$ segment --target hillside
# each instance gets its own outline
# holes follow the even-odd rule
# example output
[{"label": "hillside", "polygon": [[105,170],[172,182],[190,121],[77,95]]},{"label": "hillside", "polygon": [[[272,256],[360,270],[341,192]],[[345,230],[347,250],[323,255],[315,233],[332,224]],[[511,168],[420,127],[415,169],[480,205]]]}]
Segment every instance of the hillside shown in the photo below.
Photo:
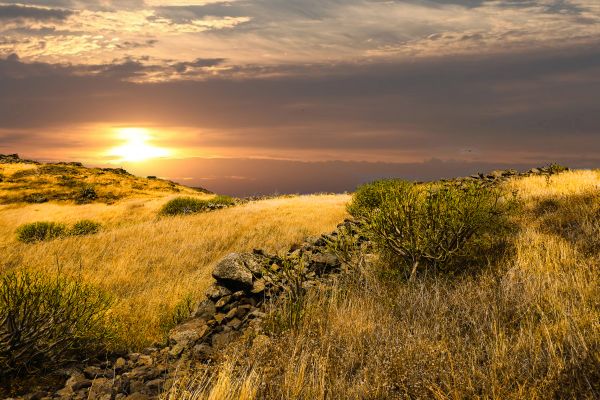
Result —
[{"label": "hillside", "polygon": [[211,193],[203,189],[192,189],[164,179],[137,177],[120,168],[86,168],[80,163],[75,162],[63,163],[41,163],[34,161],[21,159],[16,155],[0,155],[0,204],[60,202],[74,202],[80,204],[96,202],[109,204],[121,199],[137,197],[161,197],[172,194],[186,194]]},{"label": "hillside", "polygon": [[[568,171],[553,166],[519,175],[514,171],[501,171],[438,183],[419,184],[391,181],[369,185],[350,195],[291,196],[244,203],[216,211],[171,217],[159,216],[159,209],[176,194],[119,199],[112,204],[57,201],[40,204],[0,204],[0,271],[7,273],[24,269],[54,276],[58,273],[102,289],[116,299],[108,314],[118,333],[106,355],[52,375],[59,380],[52,389],[33,377],[27,381],[28,392],[37,386],[41,397],[80,399],[405,399],[443,399],[470,398],[493,399],[596,399],[600,391],[600,171]],[[437,215],[444,224],[452,213],[464,228],[464,204],[492,207],[470,247],[455,260],[450,258],[428,264],[424,258],[407,266],[389,254],[378,237],[379,224],[402,222],[401,214],[432,200],[419,217]],[[43,219],[71,224],[84,216],[103,223],[101,232],[87,236],[71,236],[30,244],[18,242],[15,231],[21,224]],[[418,243],[446,235],[427,222],[428,235],[416,234]],[[400,225],[394,225],[388,238],[399,245]],[[405,208],[411,196],[420,200]],[[18,383],[11,389],[22,394]],[[350,210],[355,220],[345,220]]]},{"label": "hillside", "polygon": [[[0,163],[0,172],[4,177],[0,189],[0,273],[25,268],[30,271],[53,275],[59,274],[76,278],[105,290],[116,299],[113,311],[120,322],[120,346],[137,349],[162,340],[175,307],[189,297],[199,294],[211,284],[210,271],[215,262],[231,251],[248,251],[260,247],[274,252],[285,250],[305,237],[332,229],[346,215],[345,207],[348,197],[343,195],[303,196],[247,202],[231,208],[188,216],[160,217],[159,210],[169,200],[183,196],[210,200],[214,195],[162,180],[136,177],[121,170],[86,168],[76,164],[43,164],[28,162]],[[72,236],[30,244],[17,241],[17,227],[40,220],[71,225],[82,219],[90,219],[103,225],[99,233],[87,236]],[[85,202],[74,201],[74,196],[81,187],[93,187],[99,197]],[[33,195],[49,199],[42,203],[22,202],[23,198]],[[64,186],[66,176],[73,186]]]}]

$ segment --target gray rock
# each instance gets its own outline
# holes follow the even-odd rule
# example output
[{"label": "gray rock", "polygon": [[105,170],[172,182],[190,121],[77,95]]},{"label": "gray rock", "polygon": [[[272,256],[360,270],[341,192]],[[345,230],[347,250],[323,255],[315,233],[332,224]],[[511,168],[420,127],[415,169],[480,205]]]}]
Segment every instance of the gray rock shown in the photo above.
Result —
[{"label": "gray rock", "polygon": [[195,311],[193,312],[193,316],[200,319],[209,320],[215,316],[216,310],[215,304],[209,299],[203,301],[197,306]]},{"label": "gray rock", "polygon": [[206,291],[206,295],[209,299],[214,301],[215,300],[220,299],[220,298],[231,294],[232,292],[228,289],[225,287],[215,284],[214,284]]},{"label": "gray rock", "polygon": [[184,346],[184,347],[197,341],[203,337],[208,330],[207,324],[205,320],[197,318],[189,321],[176,327],[170,331],[169,336],[169,341],[173,344],[178,344]]},{"label": "gray rock", "polygon": [[243,288],[252,288],[253,273],[260,273],[262,266],[263,257],[254,254],[242,253],[231,253],[219,262],[213,271],[213,277],[222,285],[229,289],[236,290]]}]

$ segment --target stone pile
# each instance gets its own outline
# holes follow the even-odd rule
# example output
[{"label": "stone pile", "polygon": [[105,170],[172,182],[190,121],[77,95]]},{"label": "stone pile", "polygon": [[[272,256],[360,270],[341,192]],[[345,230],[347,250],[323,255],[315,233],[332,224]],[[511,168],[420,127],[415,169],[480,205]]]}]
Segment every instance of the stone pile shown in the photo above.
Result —
[{"label": "stone pile", "polygon": [[358,237],[358,230],[355,222],[347,220],[330,234],[310,238],[301,244],[293,246],[284,257],[269,255],[260,250],[255,250],[251,253],[231,253],[221,260],[213,270],[214,283],[207,291],[204,299],[198,303],[189,319],[171,330],[166,344],[134,353],[114,355],[105,361],[92,363],[86,366],[77,366],[63,372],[67,380],[62,389],[55,391],[39,390],[22,397],[29,400],[58,399],[144,400],[157,398],[159,394],[169,388],[181,372],[180,364],[210,363],[223,348],[246,333],[261,334],[263,321],[267,316],[271,306],[289,292],[291,285],[299,285],[302,290],[322,284],[342,269],[342,262],[329,248],[328,243],[335,240],[340,229],[357,236],[359,242],[365,239]]}]

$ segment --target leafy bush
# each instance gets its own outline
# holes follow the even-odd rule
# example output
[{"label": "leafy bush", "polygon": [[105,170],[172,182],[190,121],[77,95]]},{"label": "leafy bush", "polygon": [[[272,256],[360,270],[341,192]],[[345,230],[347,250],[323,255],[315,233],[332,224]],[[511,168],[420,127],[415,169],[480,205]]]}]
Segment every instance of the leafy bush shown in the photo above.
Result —
[{"label": "leafy bush", "polygon": [[405,182],[397,179],[386,179],[382,180],[378,180],[371,183],[365,184],[358,187],[353,196],[352,202],[348,205],[348,210],[351,215],[358,218],[367,215],[370,211],[379,207],[386,197],[386,194],[394,191],[396,186],[405,184],[403,183]]},{"label": "leafy bush", "polygon": [[163,215],[181,215],[190,214],[227,207],[235,204],[235,200],[228,196],[215,196],[215,197],[207,200],[199,199],[192,197],[179,197],[171,200],[164,205],[160,213]]},{"label": "leafy bush", "polygon": [[48,240],[64,236],[67,232],[66,225],[52,222],[35,222],[22,225],[17,230],[17,236],[19,241],[26,243],[32,243],[40,241]]},{"label": "leafy bush", "polygon": [[112,331],[107,317],[111,301],[103,292],[75,281],[60,277],[51,278],[24,272],[15,272],[0,277],[0,377],[31,373],[44,369],[55,368],[70,361],[93,355],[104,348],[113,338]]},{"label": "leafy bush", "polygon": [[78,192],[76,197],[75,199],[77,204],[83,204],[91,202],[97,199],[98,197],[97,193],[93,187],[88,186],[83,188]]},{"label": "leafy bush", "polygon": [[101,228],[101,224],[97,222],[90,220],[80,220],[73,225],[69,232],[71,235],[80,236],[94,234],[98,232]]},{"label": "leafy bush", "polygon": [[421,269],[431,267],[437,270],[449,270],[454,266],[453,262],[468,254],[472,246],[478,244],[478,240],[483,234],[506,226],[506,218],[512,202],[504,199],[501,190],[473,182],[459,185],[449,184],[417,184],[398,180],[376,182],[373,188],[363,187],[356,193],[349,209],[354,216],[364,221],[366,233],[386,256],[400,265],[404,273],[412,279]]}]

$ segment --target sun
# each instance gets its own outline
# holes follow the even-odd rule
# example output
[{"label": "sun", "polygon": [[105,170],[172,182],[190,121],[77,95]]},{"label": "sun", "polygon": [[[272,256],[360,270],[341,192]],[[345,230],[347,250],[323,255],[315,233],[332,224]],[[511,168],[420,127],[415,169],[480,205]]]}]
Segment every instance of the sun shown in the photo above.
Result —
[{"label": "sun", "polygon": [[145,128],[130,127],[114,129],[118,137],[126,143],[109,150],[108,155],[112,157],[116,157],[121,162],[140,162],[155,158],[165,157],[170,155],[171,151],[167,149],[154,146],[148,143],[152,140],[152,136],[149,130]]}]

